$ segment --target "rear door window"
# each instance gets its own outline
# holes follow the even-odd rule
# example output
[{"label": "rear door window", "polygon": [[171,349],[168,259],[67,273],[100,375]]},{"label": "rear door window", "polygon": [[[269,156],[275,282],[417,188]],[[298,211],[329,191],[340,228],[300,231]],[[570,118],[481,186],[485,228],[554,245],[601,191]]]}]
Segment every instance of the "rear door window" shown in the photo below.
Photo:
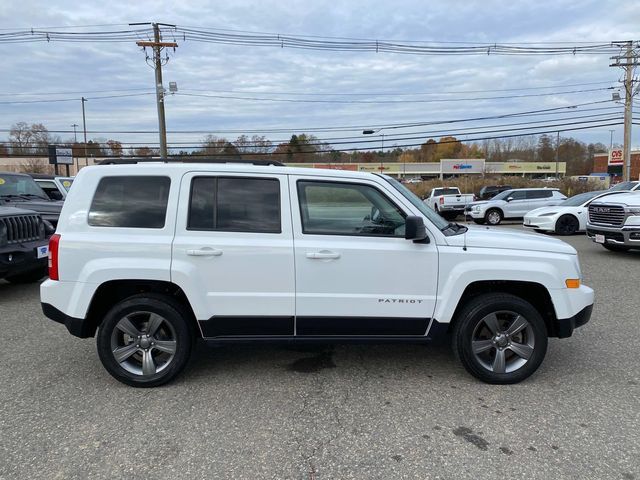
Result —
[{"label": "rear door window", "polygon": [[163,176],[111,176],[102,178],[99,183],[89,211],[88,222],[90,226],[108,227],[147,228],[162,229],[165,224],[168,197],[170,188],[170,178]]},{"label": "rear door window", "polygon": [[194,177],[192,181],[189,215],[187,229],[192,230],[219,231],[265,233],[281,233],[280,188],[280,180],[273,178],[219,177]]}]

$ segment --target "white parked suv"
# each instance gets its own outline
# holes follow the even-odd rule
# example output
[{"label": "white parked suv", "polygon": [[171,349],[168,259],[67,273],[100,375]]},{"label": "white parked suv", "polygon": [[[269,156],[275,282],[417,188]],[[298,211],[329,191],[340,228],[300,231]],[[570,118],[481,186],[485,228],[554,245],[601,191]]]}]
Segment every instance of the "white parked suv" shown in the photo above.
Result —
[{"label": "white parked suv", "polygon": [[503,219],[508,219],[523,218],[530,211],[541,207],[557,205],[564,201],[567,197],[561,193],[558,189],[546,188],[523,188],[503,191],[489,200],[469,203],[465,209],[465,214],[471,217],[475,223],[480,224],[486,223],[492,225],[497,225],[501,223]]},{"label": "white parked suv", "polygon": [[50,278],[40,286],[44,315],[65,325],[71,334],[83,338],[97,335],[98,356],[110,374],[132,386],[157,386],[170,380],[184,368],[196,338],[214,344],[237,342],[342,342],[351,340],[378,342],[426,342],[449,337],[464,367],[477,378],[490,383],[513,383],[525,379],[537,369],[545,355],[548,337],[566,337],[590,319],[594,291],[581,284],[581,274],[576,250],[559,240],[513,231],[494,231],[448,223],[394,178],[370,173],[238,164],[148,164],[87,167],[80,171],[66,200],[56,233],[50,243]]}]

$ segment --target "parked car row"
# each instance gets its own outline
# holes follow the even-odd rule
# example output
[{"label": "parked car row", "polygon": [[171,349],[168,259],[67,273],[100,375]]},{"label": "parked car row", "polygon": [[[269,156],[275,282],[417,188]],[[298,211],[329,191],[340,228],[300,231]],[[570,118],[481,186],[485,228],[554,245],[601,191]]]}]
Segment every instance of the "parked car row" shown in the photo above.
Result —
[{"label": "parked car row", "polygon": [[[0,278],[16,283],[33,282],[40,280],[47,272],[48,241],[55,231],[62,207],[63,202],[55,199],[58,195],[49,196],[31,175],[0,171]],[[67,181],[71,186],[71,179],[57,181],[61,188],[66,188],[64,182]],[[42,177],[38,179],[51,181]],[[60,193],[60,199],[65,197]]]}]

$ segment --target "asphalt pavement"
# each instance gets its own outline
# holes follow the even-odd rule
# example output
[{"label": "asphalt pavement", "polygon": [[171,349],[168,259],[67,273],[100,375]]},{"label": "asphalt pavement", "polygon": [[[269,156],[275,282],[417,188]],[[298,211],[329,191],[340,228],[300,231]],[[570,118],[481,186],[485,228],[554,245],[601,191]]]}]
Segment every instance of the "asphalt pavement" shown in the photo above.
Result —
[{"label": "asphalt pavement", "polygon": [[40,311],[38,285],[16,286],[0,281],[0,479],[95,479],[199,478],[224,479],[469,479],[492,478],[640,480],[640,252],[624,254],[609,252],[580,235],[564,239],[579,250],[585,283],[597,291],[592,321],[568,339],[551,339],[545,361],[535,375],[519,385],[493,386],[478,382],[466,373],[446,346],[362,345],[309,347],[251,346],[199,347],[185,373],[166,387],[145,390],[128,387],[112,379],[98,362],[94,339],[81,340],[69,335],[64,327],[46,319]]}]

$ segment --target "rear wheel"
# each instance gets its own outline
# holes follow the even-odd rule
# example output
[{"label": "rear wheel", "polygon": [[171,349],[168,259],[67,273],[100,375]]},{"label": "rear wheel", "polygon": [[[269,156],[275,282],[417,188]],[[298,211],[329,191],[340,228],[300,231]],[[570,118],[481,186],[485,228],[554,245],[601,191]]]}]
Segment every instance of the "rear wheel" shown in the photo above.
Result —
[{"label": "rear wheel", "polygon": [[171,380],[183,370],[187,363],[191,352],[193,337],[188,321],[188,315],[180,304],[169,297],[151,294],[142,294],[131,297],[118,303],[108,312],[100,326],[97,337],[97,346],[100,359],[107,371],[116,379],[126,384],[137,387],[153,387],[161,385]]},{"label": "rear wheel", "polygon": [[453,334],[453,350],[467,371],[477,378],[485,382],[495,384],[508,384],[520,382],[535,372],[543,360],[546,353],[548,339],[545,323],[539,313],[531,304],[516,296],[509,294],[485,294],[474,298],[465,306],[456,319]]},{"label": "rear wheel", "polygon": [[500,210],[496,209],[491,209],[485,213],[485,220],[487,224],[494,225],[499,225],[501,222],[503,218],[502,212]]},{"label": "rear wheel", "polygon": [[555,229],[556,234],[561,235],[570,235],[574,234],[578,231],[579,227],[579,223],[578,219],[574,216],[569,214],[561,215],[556,222]]},{"label": "rear wheel", "polygon": [[630,250],[630,248],[625,246],[614,245],[610,244],[602,244],[603,247],[608,250],[615,252],[625,252],[629,250]]}]

